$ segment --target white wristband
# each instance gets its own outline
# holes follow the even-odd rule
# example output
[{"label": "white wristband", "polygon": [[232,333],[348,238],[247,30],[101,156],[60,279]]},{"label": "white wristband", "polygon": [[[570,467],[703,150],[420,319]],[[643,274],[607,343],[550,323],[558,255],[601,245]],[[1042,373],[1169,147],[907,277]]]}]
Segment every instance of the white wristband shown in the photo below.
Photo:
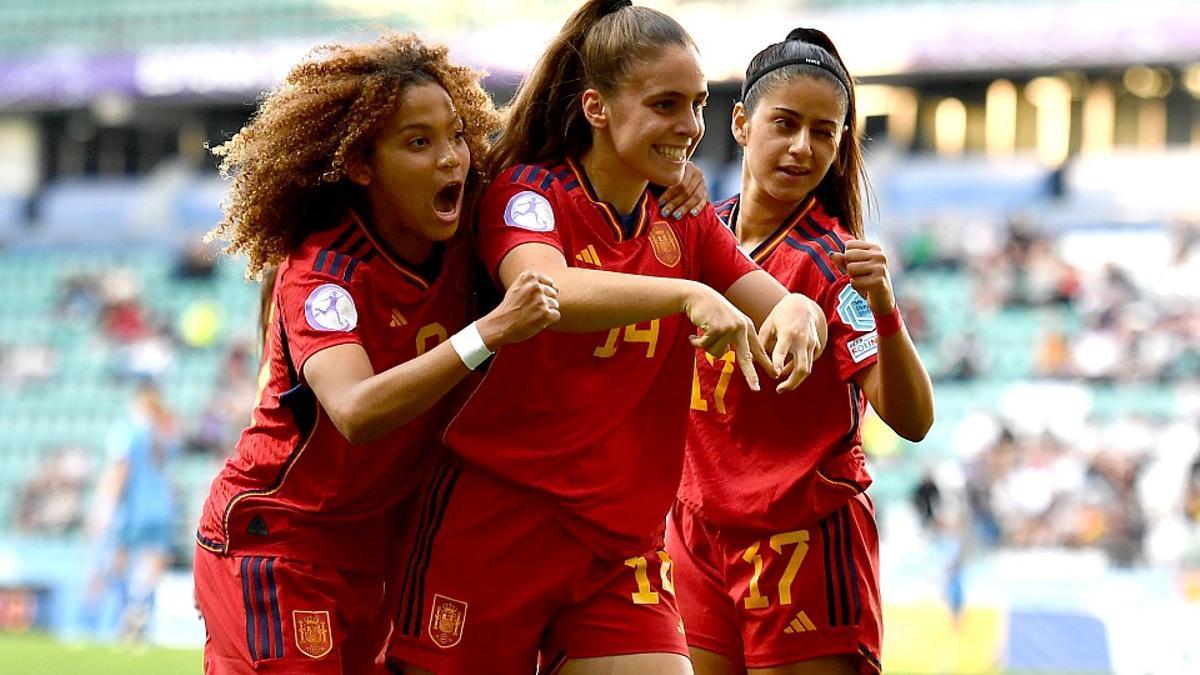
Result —
[{"label": "white wristband", "polygon": [[450,343],[465,365],[472,371],[493,355],[484,342],[477,328],[477,323],[473,322],[449,338]]}]

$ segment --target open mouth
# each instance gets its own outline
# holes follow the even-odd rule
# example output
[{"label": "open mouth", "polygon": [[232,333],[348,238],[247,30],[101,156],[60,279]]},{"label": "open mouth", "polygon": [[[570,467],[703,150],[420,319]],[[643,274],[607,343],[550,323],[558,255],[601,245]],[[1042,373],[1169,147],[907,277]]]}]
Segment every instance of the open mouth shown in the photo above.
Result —
[{"label": "open mouth", "polygon": [[447,216],[451,216],[457,213],[463,192],[464,184],[460,181],[452,181],[439,190],[434,196],[433,201],[434,210],[440,215]]},{"label": "open mouth", "polygon": [[687,146],[654,145],[654,150],[660,155],[674,162],[684,162],[687,158]]}]

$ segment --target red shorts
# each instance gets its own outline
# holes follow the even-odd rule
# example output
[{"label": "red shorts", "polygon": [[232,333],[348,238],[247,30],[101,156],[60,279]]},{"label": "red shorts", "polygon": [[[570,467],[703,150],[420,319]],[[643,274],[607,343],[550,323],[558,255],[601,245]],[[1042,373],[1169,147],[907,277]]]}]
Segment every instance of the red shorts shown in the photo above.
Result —
[{"label": "red shorts", "polygon": [[438,673],[476,673],[528,675],[536,671],[551,672],[568,659],[640,653],[688,654],[670,577],[671,564],[663,551],[650,550],[624,560],[604,561],[555,522],[552,507],[543,497],[500,482],[475,470],[440,467],[424,494],[421,518],[413,533],[410,559],[398,569],[400,604],[386,654],[389,665],[398,670],[405,663]]},{"label": "red shorts", "polygon": [[814,526],[787,532],[772,533],[717,527],[677,501],[668,522],[667,549],[674,561],[681,608],[689,645],[743,661],[746,668],[768,668],[826,656],[849,655],[856,656],[861,674],[879,673],[882,623],[879,587],[878,538],[871,502],[863,493]]},{"label": "red shorts", "polygon": [[384,599],[384,576],[344,571],[320,565],[272,557],[248,556],[222,556],[197,546],[195,557],[196,598],[207,630],[203,664],[206,675],[261,673],[359,674],[387,672],[383,666],[374,664],[386,641],[392,610]]}]

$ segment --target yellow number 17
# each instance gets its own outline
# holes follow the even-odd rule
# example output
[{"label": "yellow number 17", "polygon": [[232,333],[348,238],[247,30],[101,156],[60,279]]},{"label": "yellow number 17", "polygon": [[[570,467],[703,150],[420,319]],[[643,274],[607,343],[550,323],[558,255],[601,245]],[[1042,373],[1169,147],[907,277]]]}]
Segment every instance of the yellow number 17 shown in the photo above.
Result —
[{"label": "yellow number 17", "polygon": [[[729,351],[721,359],[721,371],[713,395],[713,401],[716,412],[726,414],[725,397],[735,366],[736,353]],[[691,404],[691,409],[704,412],[709,411],[709,403],[701,389],[699,374],[699,363],[694,361],[693,382]],[[710,354],[704,353],[710,366],[715,366],[717,360]]]},{"label": "yellow number 17", "polygon": [[[809,533],[806,529],[773,535],[768,541],[772,550],[779,554],[783,554],[783,547],[787,545],[795,545],[778,585],[780,605],[792,605],[792,586],[800,566],[804,559],[808,550]],[[746,609],[762,609],[768,607],[770,603],[769,598],[761,594],[759,585],[764,565],[763,559],[759,552],[761,541],[757,541],[743,552],[743,560],[755,567],[750,581],[748,594],[744,602]]]}]

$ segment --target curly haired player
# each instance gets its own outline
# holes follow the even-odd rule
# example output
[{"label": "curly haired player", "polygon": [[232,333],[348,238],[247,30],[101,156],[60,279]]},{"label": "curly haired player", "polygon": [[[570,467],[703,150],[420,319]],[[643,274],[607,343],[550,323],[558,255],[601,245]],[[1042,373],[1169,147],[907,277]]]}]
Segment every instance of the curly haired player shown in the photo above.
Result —
[{"label": "curly haired player", "polygon": [[228,253],[247,255],[251,277],[277,264],[267,315],[259,399],[235,452],[214,481],[198,528],[195,567],[197,600],[207,628],[205,673],[373,673],[392,618],[383,589],[396,527],[436,454],[433,439],[457,405],[451,391],[497,348],[528,338],[559,318],[554,284],[545,274],[521,274],[495,309],[473,322],[470,242],[459,227],[488,137],[500,120],[474,71],[449,63],[446,49],[428,46],[414,36],[391,36],[369,45],[320,47],[292,70],[283,84],[267,96],[253,120],[216,151],[233,183],[224,218],[213,233],[229,240]]}]

